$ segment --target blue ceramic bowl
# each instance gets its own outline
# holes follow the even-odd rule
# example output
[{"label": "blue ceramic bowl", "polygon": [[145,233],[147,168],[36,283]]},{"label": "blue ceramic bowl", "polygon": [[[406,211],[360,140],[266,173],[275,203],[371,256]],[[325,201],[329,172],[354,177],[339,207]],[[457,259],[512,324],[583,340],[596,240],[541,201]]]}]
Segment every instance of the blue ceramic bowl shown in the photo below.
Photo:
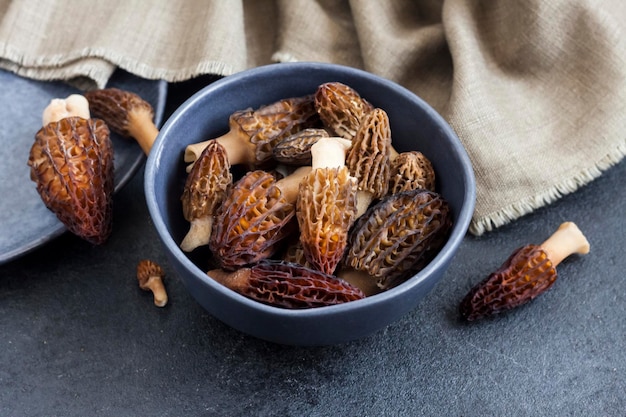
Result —
[{"label": "blue ceramic bowl", "polygon": [[[211,314],[236,329],[265,340],[290,345],[326,345],[340,343],[364,337],[385,327],[410,311],[426,296],[443,276],[466,233],[474,207],[475,185],[471,163],[459,139],[439,114],[413,93],[390,81],[360,70],[331,64],[311,63],[286,63],[264,66],[229,76],[207,86],[185,102],[164,125],[149,155],[145,172],[145,193],[150,214],[173,267],[195,299]],[[437,175],[437,189],[451,205],[454,225],[447,243],[426,268],[398,287],[365,299],[334,306],[301,310],[290,310],[273,307],[248,299],[220,285],[205,274],[204,261],[187,255],[178,246],[188,229],[188,223],[183,219],[180,198],[186,176],[183,155],[186,145],[221,135],[228,130],[228,117],[236,110],[264,105],[285,98],[312,94],[320,83],[338,81],[350,86],[372,104],[385,110],[389,115],[394,146],[398,151],[419,150],[431,160]]]}]

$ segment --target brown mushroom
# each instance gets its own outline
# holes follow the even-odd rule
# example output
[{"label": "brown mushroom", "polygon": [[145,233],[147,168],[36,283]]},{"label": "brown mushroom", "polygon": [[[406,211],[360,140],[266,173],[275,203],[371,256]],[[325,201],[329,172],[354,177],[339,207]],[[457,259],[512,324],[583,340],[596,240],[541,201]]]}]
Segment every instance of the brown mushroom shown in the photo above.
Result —
[{"label": "brown mushroom", "polygon": [[343,263],[344,270],[336,275],[344,276],[345,270],[353,269],[365,273],[371,277],[382,290],[397,286],[419,270],[440,248],[445,242],[451,223],[449,208],[447,203],[439,194],[424,190],[411,190],[386,197],[374,205],[361,217],[356,221],[350,235],[349,243]]},{"label": "brown mushroom", "polygon": [[71,232],[94,244],[101,244],[106,241],[112,230],[112,197],[114,186],[113,146],[109,136],[109,129],[102,120],[90,118],[87,101],[83,96],[73,95],[65,99],[54,99],[44,111],[43,118],[44,125],[37,133],[29,155],[30,177],[36,184],[38,193],[44,203]]},{"label": "brown mushroom", "polygon": [[332,274],[341,258],[347,243],[348,232],[356,217],[356,196],[357,188],[356,179],[350,176],[348,169],[345,165],[345,153],[350,142],[339,138],[322,138],[312,147],[313,163],[311,172],[300,184],[300,191],[297,201],[297,218],[300,231],[300,239],[306,259],[314,267],[327,274]]},{"label": "brown mushroom", "polygon": [[362,117],[367,113],[373,109],[373,106],[359,95],[359,93],[352,88],[340,82],[329,82],[319,85],[315,95],[315,107],[322,121],[326,127],[339,136],[349,140],[353,139],[360,125]]},{"label": "brown mushroom", "polygon": [[462,301],[459,309],[462,316],[469,321],[478,319],[518,307],[532,300],[549,289],[557,279],[556,267],[564,259],[573,254],[587,254],[590,249],[589,243],[578,227],[572,222],[565,222],[560,225],[556,232],[540,245],[529,244],[515,250],[501,266],[469,291]]},{"label": "brown mushroom", "polygon": [[180,246],[183,251],[189,252],[200,246],[208,245],[210,239],[214,217],[219,207],[225,198],[228,190],[233,180],[225,150],[219,142],[213,140],[203,151],[188,175],[181,198],[185,220],[190,221],[190,229],[182,241]]},{"label": "brown mushroom", "polygon": [[308,128],[289,136],[277,143],[273,150],[273,156],[276,161],[283,164],[304,166],[305,165],[311,165],[312,161],[311,152],[311,148],[321,137],[329,137],[328,133],[325,129],[319,128]]},{"label": "brown mushroom", "polygon": [[136,275],[138,282],[140,288],[145,291],[152,291],[154,299],[154,304],[159,307],[164,307],[168,301],[168,296],[163,283],[164,271],[158,264],[150,260],[141,260],[137,266]]},{"label": "brown mushroom", "polygon": [[136,140],[147,156],[159,132],[153,121],[154,117],[154,111],[151,105],[138,95],[128,91],[115,88],[108,88],[89,91],[84,94],[89,103],[89,107],[94,116],[103,119],[107,124],[111,130],[125,137],[131,137]]},{"label": "brown mushroom", "polygon": [[218,211],[209,243],[209,247],[222,268],[229,270],[255,263],[274,254],[283,240],[292,233],[296,225],[292,220],[295,214],[294,205],[300,180],[310,171],[310,167],[301,167],[292,174],[278,181],[269,173],[259,170],[249,172],[234,184]]},{"label": "brown mushroom", "polygon": [[228,288],[254,300],[277,307],[293,309],[313,308],[339,304],[364,298],[364,294],[357,288],[342,280],[327,274],[295,264],[278,261],[264,260],[250,267],[240,269],[229,273],[222,270],[212,270],[206,274]]},{"label": "brown mushroom", "polygon": [[393,194],[413,189],[423,189],[435,191],[435,173],[432,165],[428,158],[420,152],[416,151],[407,151],[399,154],[391,163],[390,168],[389,193]]},{"label": "brown mushroom", "polygon": [[[319,124],[319,119],[313,103],[313,95],[284,99],[269,105],[263,106],[255,110],[249,109],[237,111],[229,117],[229,132],[215,139],[224,146],[231,165],[246,164],[250,169],[254,170],[271,160],[273,147],[282,139],[303,129]],[[194,163],[208,143],[208,140],[190,145],[185,149],[184,158],[185,162]]]},{"label": "brown mushroom", "polygon": [[376,108],[363,116],[360,124],[347,155],[346,162],[352,176],[356,178],[358,182],[357,207],[357,217],[361,216],[367,209],[374,199],[378,199],[387,194],[389,184],[390,166],[391,131],[387,114],[384,110]]}]

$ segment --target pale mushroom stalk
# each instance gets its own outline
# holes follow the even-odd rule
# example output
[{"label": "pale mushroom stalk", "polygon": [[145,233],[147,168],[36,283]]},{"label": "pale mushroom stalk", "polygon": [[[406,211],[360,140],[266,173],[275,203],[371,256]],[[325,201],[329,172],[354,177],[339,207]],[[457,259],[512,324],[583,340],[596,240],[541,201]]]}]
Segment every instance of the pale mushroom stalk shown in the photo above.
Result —
[{"label": "pale mushroom stalk", "polygon": [[543,242],[540,246],[546,253],[552,264],[555,268],[559,264],[566,258],[574,254],[578,254],[582,255],[590,252],[590,244],[586,238],[575,223],[571,222],[564,222],[559,227],[547,240]]},{"label": "pale mushroom stalk", "polygon": [[139,286],[143,291],[151,291],[153,294],[154,304],[159,307],[164,307],[168,301],[168,295],[163,283],[164,271],[157,263],[149,260],[141,260],[137,266],[137,272],[136,274]]},{"label": "pale mushroom stalk", "polygon": [[103,119],[112,130],[124,137],[131,137],[137,142],[145,154],[148,155],[155,140],[159,133],[158,129],[154,123],[154,111],[151,105],[138,95],[128,91],[115,88],[109,88],[90,91],[85,94],[92,112],[97,117]]},{"label": "pale mushroom stalk", "polygon": [[312,168],[311,166],[304,166],[298,168],[288,175],[281,179],[276,182],[276,186],[280,189],[284,199],[291,204],[296,203],[299,191],[299,186],[302,180],[311,172]]}]

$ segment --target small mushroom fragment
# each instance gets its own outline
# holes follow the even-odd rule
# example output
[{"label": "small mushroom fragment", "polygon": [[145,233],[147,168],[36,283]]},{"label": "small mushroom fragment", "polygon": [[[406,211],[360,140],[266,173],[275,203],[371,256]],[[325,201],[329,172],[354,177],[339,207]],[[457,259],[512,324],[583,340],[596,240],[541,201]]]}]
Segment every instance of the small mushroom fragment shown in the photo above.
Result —
[{"label": "small mushroom fragment", "polygon": [[[273,157],[272,149],[282,139],[303,129],[319,124],[319,118],[314,107],[313,95],[291,98],[281,100],[269,105],[263,106],[255,110],[249,109],[237,111],[229,117],[229,132],[215,139],[225,147],[228,158],[231,165],[246,164],[253,170],[268,162]],[[209,141],[204,141],[186,146],[184,157],[185,162],[194,163]]]},{"label": "small mushroom fragment", "polygon": [[391,131],[387,114],[384,110],[376,108],[363,116],[359,127],[354,137],[346,158],[346,164],[349,168],[351,175],[357,179],[358,183],[357,206],[357,217],[361,216],[367,209],[374,199],[378,199],[387,194],[389,183],[390,167]]},{"label": "small mushroom fragment", "polygon": [[364,115],[373,109],[373,106],[359,95],[359,93],[352,88],[340,82],[330,82],[319,85],[315,95],[315,107],[324,125],[340,137],[350,140],[355,136]]},{"label": "small mushroom fragment", "polygon": [[407,151],[399,154],[391,163],[390,168],[389,193],[394,194],[404,191],[415,189],[423,189],[435,191],[435,173],[431,162],[421,152],[415,151]]},{"label": "small mushroom fragment", "polygon": [[339,304],[364,298],[364,294],[357,288],[342,280],[327,274],[295,264],[280,261],[264,260],[250,267],[240,269],[230,273],[220,270],[208,271],[208,275],[228,288],[254,300],[277,307],[293,309],[313,308]]},{"label": "small mushroom fragment", "polygon": [[110,129],[124,137],[131,137],[136,140],[147,156],[159,132],[153,121],[154,117],[154,111],[151,105],[135,93],[115,88],[107,88],[86,92],[85,95],[89,103],[89,107],[94,116],[102,119],[106,122]]},{"label": "small mushroom fragment", "polygon": [[163,283],[164,271],[158,264],[150,260],[141,260],[137,266],[136,275],[138,282],[140,288],[145,291],[152,291],[154,299],[154,304],[159,307],[164,307],[168,301],[168,296]]},{"label": "small mushroom fragment", "polygon": [[311,152],[311,148],[321,137],[329,137],[328,133],[325,129],[319,128],[308,128],[287,137],[281,141],[273,148],[273,156],[275,160],[283,164],[304,166],[305,165],[311,165],[312,161]]},{"label": "small mushroom fragment", "polygon": [[182,241],[180,246],[183,251],[190,252],[200,246],[208,245],[211,236],[214,217],[220,205],[224,200],[233,180],[225,150],[219,142],[213,140],[203,151],[188,175],[181,198],[183,209],[183,214],[186,220],[190,222],[190,229]]},{"label": "small mushroom fragment", "polygon": [[340,138],[322,138],[312,148],[313,160],[312,171],[300,184],[300,190],[297,202],[297,218],[300,231],[300,239],[306,259],[313,267],[327,274],[332,274],[343,255],[347,242],[349,230],[353,223],[356,215],[356,194],[357,190],[356,179],[350,176],[348,169],[345,165],[345,153],[350,142]]},{"label": "small mushroom fragment", "polygon": [[[444,243],[451,225],[449,207],[447,203],[439,194],[424,190],[412,190],[389,196],[374,205],[361,217],[357,220],[350,234],[350,242],[343,263],[346,270],[353,269],[368,274],[380,289],[387,289],[399,285],[427,262],[426,258],[434,255]],[[343,276],[343,271],[337,274]]]},{"label": "small mushroom fragment", "polygon": [[469,321],[475,320],[517,307],[530,301],[546,291],[553,285],[557,278],[556,266],[564,259],[573,254],[587,254],[590,249],[589,243],[578,227],[572,222],[565,222],[560,225],[556,232],[540,245],[529,244],[515,250],[501,266],[469,291],[462,301],[459,309],[462,317]]},{"label": "small mushroom fragment", "polygon": [[270,174],[262,170],[250,171],[234,184],[218,211],[209,243],[209,247],[222,268],[231,270],[257,262],[274,254],[282,240],[289,236],[296,225],[292,220],[295,214],[294,204],[297,197],[298,183],[310,171],[310,167],[301,167],[290,175],[278,181]]},{"label": "small mushroom fragment", "polygon": [[43,118],[44,125],[37,133],[29,155],[30,177],[36,184],[38,192],[43,202],[72,233],[96,245],[104,243],[112,232],[112,197],[114,186],[113,146],[109,136],[110,132],[104,121],[90,118],[87,100],[81,95],[72,95],[65,99],[54,99],[44,111]]}]

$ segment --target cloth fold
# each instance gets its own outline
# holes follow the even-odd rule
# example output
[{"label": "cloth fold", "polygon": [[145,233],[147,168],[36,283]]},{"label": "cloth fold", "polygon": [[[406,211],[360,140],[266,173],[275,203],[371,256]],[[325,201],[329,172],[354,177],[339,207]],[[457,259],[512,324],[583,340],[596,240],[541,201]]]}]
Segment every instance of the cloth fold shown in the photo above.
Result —
[{"label": "cloth fold", "polygon": [[381,2],[374,0],[200,0],[172,1],[110,0],[106,2],[70,0],[0,0],[0,67],[32,79],[65,80],[85,89],[103,87],[117,67],[146,78],[180,82],[203,74],[227,75],[271,62],[300,61],[331,62],[360,68],[400,83],[428,102],[448,121],[463,142],[472,161],[477,179],[477,201],[470,231],[478,236],[542,207],[592,181],[626,154],[626,3],[621,0],[397,0]]}]

